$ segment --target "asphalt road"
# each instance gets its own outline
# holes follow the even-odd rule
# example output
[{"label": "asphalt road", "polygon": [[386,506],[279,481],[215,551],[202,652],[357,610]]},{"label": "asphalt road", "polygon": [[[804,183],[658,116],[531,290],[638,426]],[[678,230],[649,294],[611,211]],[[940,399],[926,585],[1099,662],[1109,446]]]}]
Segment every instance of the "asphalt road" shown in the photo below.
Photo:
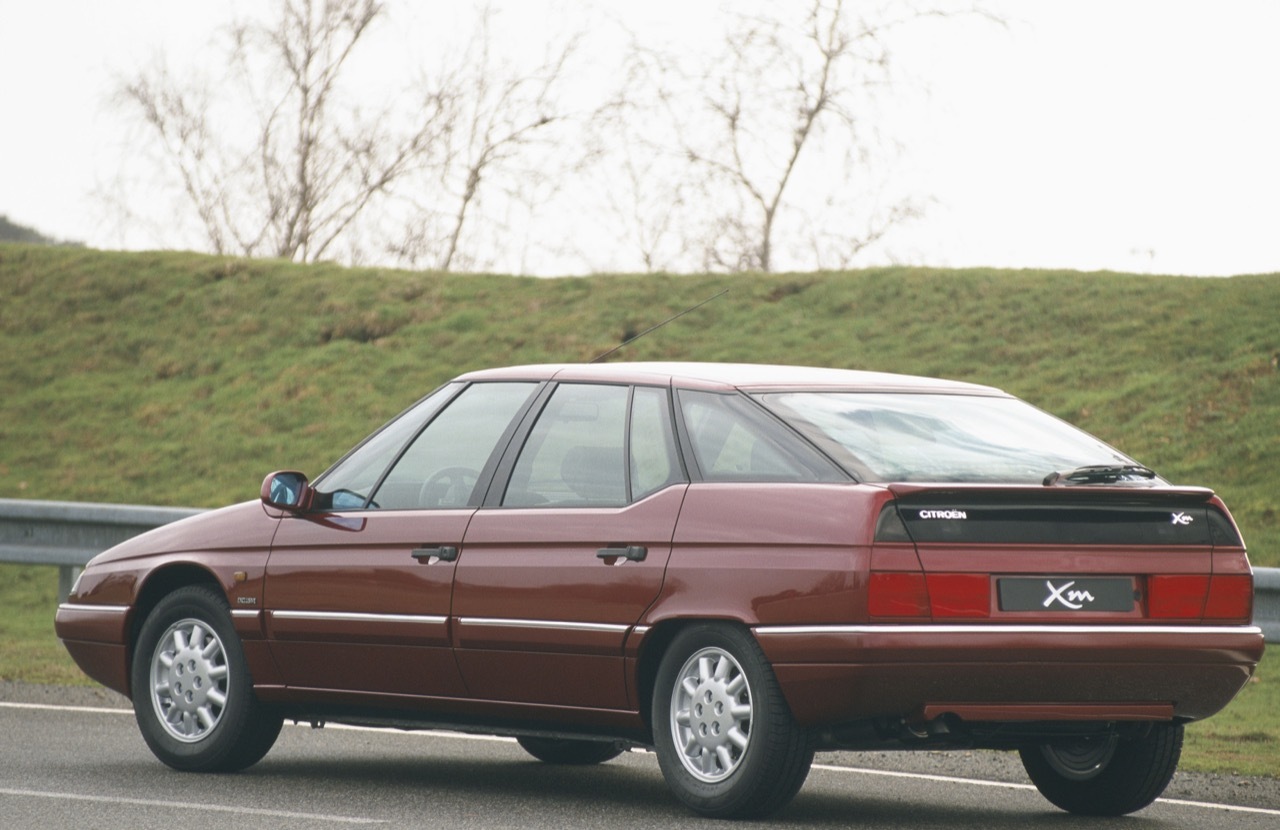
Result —
[{"label": "asphalt road", "polygon": [[[150,756],[122,699],[106,694],[0,684],[0,827],[5,829],[231,827],[238,828],[450,828],[454,830],[622,827],[633,830],[747,825],[696,819],[670,798],[652,755],[636,751],[596,768],[558,768],[534,761],[511,741],[436,734],[287,726],[268,758],[244,773],[229,775],[182,774],[169,770]],[[1060,828],[1118,826],[1129,828],[1280,828],[1280,781],[1179,775],[1162,801],[1126,820],[1077,819],[1057,811],[1028,786],[1015,757],[999,753],[840,753],[822,755],[797,799],[775,818],[755,826],[872,828]]]}]

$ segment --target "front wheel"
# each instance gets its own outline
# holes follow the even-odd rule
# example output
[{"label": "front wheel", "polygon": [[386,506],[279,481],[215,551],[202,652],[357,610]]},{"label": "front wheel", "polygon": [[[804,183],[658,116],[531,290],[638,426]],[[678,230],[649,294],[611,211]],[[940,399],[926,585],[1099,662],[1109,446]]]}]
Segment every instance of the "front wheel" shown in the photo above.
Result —
[{"label": "front wheel", "polygon": [[134,711],[142,736],[157,758],[174,769],[189,771],[236,771],[259,761],[274,744],[284,720],[257,701],[238,636],[234,631],[225,599],[217,590],[204,586],[186,586],[166,595],[146,618],[137,641],[131,671]]},{"label": "front wheel", "polygon": [[683,630],[675,637],[659,665],[652,701],[652,723],[656,751],[663,775],[676,797],[696,812],[712,818],[756,818],[766,816],[786,805],[800,789],[810,769],[814,752],[812,737],[795,723],[767,659],[752,636],[742,628],[720,624],[699,624]]},{"label": "front wheel", "polygon": [[1118,816],[1137,811],[1149,805],[1165,790],[1177,767],[1183,739],[1183,727],[1179,724],[1157,724],[1141,737],[1121,737],[1089,738],[1028,746],[1020,750],[1022,762],[1033,783],[1045,798],[1062,809],[1075,814],[1102,816]]}]

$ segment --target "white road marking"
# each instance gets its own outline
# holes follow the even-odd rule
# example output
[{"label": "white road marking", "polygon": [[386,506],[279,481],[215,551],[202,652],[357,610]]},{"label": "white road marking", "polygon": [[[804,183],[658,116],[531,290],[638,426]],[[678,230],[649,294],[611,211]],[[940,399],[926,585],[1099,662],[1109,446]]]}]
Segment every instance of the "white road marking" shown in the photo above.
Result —
[{"label": "white road marking", "polygon": [[[880,776],[977,786],[993,787],[1017,790],[1035,790],[1034,785],[928,774],[881,770],[818,764],[814,764],[812,769],[855,774]],[[1280,810],[1242,806],[1228,804],[1165,798],[1159,798],[1155,802],[1166,804],[1227,811],[1280,816]]]},{"label": "white road marking", "polygon": [[[329,730],[352,730],[385,734],[429,736],[447,738],[510,743],[515,743],[516,739],[510,737],[467,733],[443,730],[406,730],[387,727],[371,727],[332,723],[326,723],[322,729]],[[306,722],[298,722],[291,725],[311,728],[310,724]]]},{"label": "white road marking", "polygon": [[71,712],[101,714],[123,714],[132,715],[134,710],[123,708],[91,707],[84,707],[29,703],[0,702],[0,708],[11,708],[16,709],[70,711]]},{"label": "white road marking", "polygon": [[813,764],[811,769],[826,771],[930,781],[946,783],[954,783],[967,785],[1026,790],[1035,790],[1034,785],[978,779],[972,779],[940,775],[839,766],[835,765]]},{"label": "white road marking", "polygon": [[177,809],[188,809],[194,812],[220,812],[241,815],[249,815],[296,819],[314,822],[324,822],[362,825],[387,823],[386,820],[369,818],[249,808],[216,805],[205,802],[185,804],[171,800],[157,800],[107,796],[98,796],[72,793],[0,788],[0,796],[42,798],[55,800],[113,804],[161,808],[170,811]]},{"label": "white road marking", "polygon": [[[1035,790],[1034,785],[988,780],[822,764],[814,764],[811,769],[839,773],[932,781],[936,782],[1019,790]],[[342,724],[325,724],[325,729],[369,731],[378,733],[485,741],[514,742],[514,738],[442,731],[417,732],[410,730],[354,726]],[[1168,798],[1158,798],[1156,803],[1215,810],[1265,815],[1280,816],[1280,810],[1218,803]],[[133,714],[132,709],[116,708],[64,706],[47,704],[0,702],[0,708],[52,710],[96,714]],[[259,810],[245,810],[201,805],[208,809],[258,814],[308,818],[355,823],[382,823],[375,819],[361,819]],[[84,796],[44,794],[34,791],[0,790],[0,794],[28,795],[151,805],[157,805],[170,803]],[[309,723],[301,722],[293,725],[310,728]]]}]

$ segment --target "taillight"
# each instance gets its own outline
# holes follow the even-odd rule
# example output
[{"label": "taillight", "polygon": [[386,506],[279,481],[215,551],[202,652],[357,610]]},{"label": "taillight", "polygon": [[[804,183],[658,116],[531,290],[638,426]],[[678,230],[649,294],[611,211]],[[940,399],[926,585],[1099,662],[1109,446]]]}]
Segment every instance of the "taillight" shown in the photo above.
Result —
[{"label": "taillight", "polygon": [[990,616],[991,595],[990,578],[987,574],[940,573],[927,575],[927,583],[932,613],[935,618],[986,618]]},{"label": "taillight", "polygon": [[929,614],[928,593],[923,572],[871,572],[868,589],[868,612],[871,617],[894,618],[927,618]]},{"label": "taillight", "polygon": [[1201,619],[1209,586],[1209,575],[1152,575],[1148,582],[1148,617],[1154,619]]},{"label": "taillight", "polygon": [[1253,581],[1250,574],[1210,575],[1157,575],[1150,577],[1148,584],[1148,615],[1154,619],[1181,619],[1248,623],[1252,617]]},{"label": "taillight", "polygon": [[1251,575],[1214,575],[1210,581],[1207,600],[1204,607],[1204,619],[1209,620],[1248,623],[1252,618],[1253,580]]},{"label": "taillight", "polygon": [[943,573],[901,572],[873,572],[870,576],[868,596],[868,614],[874,618],[986,618],[990,616],[990,577],[984,574]]}]

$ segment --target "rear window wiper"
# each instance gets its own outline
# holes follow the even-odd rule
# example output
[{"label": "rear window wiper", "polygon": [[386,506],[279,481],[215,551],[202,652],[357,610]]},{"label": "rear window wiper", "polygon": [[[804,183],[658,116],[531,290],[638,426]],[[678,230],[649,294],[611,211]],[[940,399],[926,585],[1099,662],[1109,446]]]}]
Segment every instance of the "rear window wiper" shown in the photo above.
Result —
[{"label": "rear window wiper", "polygon": [[1069,471],[1055,471],[1046,476],[1043,481],[1044,486],[1067,486],[1077,484],[1111,484],[1136,478],[1147,479],[1155,479],[1158,475],[1152,470],[1142,465],[1130,464],[1128,465],[1093,465],[1079,467]]}]

